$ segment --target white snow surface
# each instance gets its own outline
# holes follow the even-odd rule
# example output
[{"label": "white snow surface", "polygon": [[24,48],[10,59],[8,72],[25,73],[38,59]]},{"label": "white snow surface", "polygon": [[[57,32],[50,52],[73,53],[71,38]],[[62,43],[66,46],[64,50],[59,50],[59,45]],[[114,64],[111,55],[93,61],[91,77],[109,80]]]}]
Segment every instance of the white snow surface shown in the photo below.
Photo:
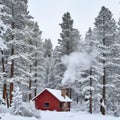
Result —
[{"label": "white snow surface", "polygon": [[[38,119],[41,120],[120,120],[120,117],[114,117],[105,115],[107,116],[104,116],[100,114],[91,114],[93,115],[83,112],[72,111],[70,112],[64,112],[48,111],[40,111],[41,116],[42,117]],[[38,120],[37,118],[31,117],[27,117],[15,116],[11,115],[8,113],[4,114],[0,114],[1,119],[0,120],[9,120],[7,119],[12,120]]]},{"label": "white snow surface", "polygon": [[29,117],[15,116],[8,113],[4,114],[0,114],[0,120],[39,120],[37,118],[33,117]]},{"label": "white snow surface", "polygon": [[62,102],[72,102],[72,100],[67,96],[65,96],[65,99],[62,95],[61,97],[61,90],[59,90],[51,89],[47,88],[48,91],[53,94],[56,98]]},{"label": "white snow surface", "polygon": [[72,102],[72,100],[67,96],[65,96],[65,99],[62,95],[61,97],[61,90],[58,90],[47,88],[45,89],[35,97],[33,99],[37,97],[39,95],[46,90],[48,91],[60,101],[63,102]]}]

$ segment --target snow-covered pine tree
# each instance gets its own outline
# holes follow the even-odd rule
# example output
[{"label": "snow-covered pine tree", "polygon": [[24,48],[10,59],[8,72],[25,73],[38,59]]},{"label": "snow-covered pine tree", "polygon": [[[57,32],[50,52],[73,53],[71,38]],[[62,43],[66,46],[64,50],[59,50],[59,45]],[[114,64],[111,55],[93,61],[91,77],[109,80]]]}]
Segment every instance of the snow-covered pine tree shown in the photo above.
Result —
[{"label": "snow-covered pine tree", "polygon": [[113,83],[112,84],[113,78],[112,79],[113,72],[112,74],[113,70],[113,65],[111,59],[111,57],[114,57],[110,54],[112,53],[112,47],[114,43],[115,36],[116,30],[116,25],[115,21],[112,17],[112,15],[111,11],[107,8],[103,6],[100,11],[99,14],[95,20],[95,33],[96,31],[95,35],[98,42],[97,48],[99,52],[98,60],[102,63],[103,67],[103,72],[102,81],[99,82],[102,84],[101,93],[102,97],[100,101],[101,106],[100,109],[102,114],[105,115],[106,111],[109,107],[109,105],[108,105],[110,101],[109,100],[110,95],[109,97],[110,93],[111,95],[110,91],[112,90],[110,90]]},{"label": "snow-covered pine tree", "polygon": [[[7,56],[7,66],[8,79],[9,77],[8,82],[10,82],[10,103],[11,105],[12,98],[13,82],[15,86],[19,85],[20,82],[21,84],[24,80],[24,78],[27,78],[31,76],[28,71],[29,69],[30,71],[30,67],[31,61],[29,60],[30,54],[29,55],[30,48],[31,46],[28,47],[28,41],[27,41],[31,36],[29,32],[31,31],[26,31],[26,29],[29,30],[25,27],[28,27],[28,20],[30,23],[31,16],[28,15],[27,6],[27,0],[20,0],[22,1],[16,0],[9,0],[11,1],[6,0],[2,0],[2,4],[5,6],[5,10],[7,13],[7,15],[2,18],[4,22],[9,28],[6,33],[5,36],[5,40],[7,43],[8,49],[9,50],[5,52]],[[27,36],[29,37],[26,37]]]},{"label": "snow-covered pine tree", "polygon": [[120,93],[120,87],[119,89],[120,83],[120,79],[119,81],[120,77],[120,65],[119,67],[120,63],[120,52],[119,54],[120,48],[120,20],[119,18],[117,31],[115,35],[114,43],[111,47],[112,50],[111,55],[112,73],[111,71],[112,75],[111,73],[112,82],[111,80],[112,86],[111,84],[111,89],[109,89],[110,93],[109,91],[109,98],[110,102],[109,103],[108,114],[111,114],[115,116],[120,116],[120,99],[119,101]]},{"label": "snow-covered pine tree", "polygon": [[61,57],[64,55],[70,55],[70,53],[77,51],[78,46],[80,39],[80,35],[78,30],[73,27],[73,19],[71,17],[69,12],[68,12],[64,13],[64,14],[62,18],[63,22],[60,24],[62,31],[60,34],[60,37],[62,38],[58,39],[58,45],[57,49],[58,53],[59,63],[57,63],[57,78],[59,78],[59,85],[62,79],[63,79],[63,75],[66,68],[65,67],[61,62]]},{"label": "snow-covered pine tree", "polygon": [[43,70],[44,56],[43,45],[41,37],[41,30],[40,32],[39,27],[37,23],[38,22],[31,21],[31,19],[27,21],[26,24],[24,35],[25,35],[24,42],[25,47],[24,48],[24,55],[28,55],[23,57],[26,59],[18,62],[19,66],[21,66],[21,71],[18,72],[21,72],[22,70],[21,78],[22,78],[20,82],[21,84],[21,88],[23,92],[24,96],[23,97],[24,101],[28,101],[31,100],[32,96],[33,98],[41,88],[43,79]]},{"label": "snow-covered pine tree", "polygon": [[45,41],[43,45],[44,51],[44,58],[45,56],[44,60],[45,58],[44,67],[44,88],[48,87],[51,88],[55,88],[53,87],[54,85],[54,80],[55,82],[54,77],[54,63],[53,50],[53,46],[50,39],[45,39]]},{"label": "snow-covered pine tree", "polygon": [[65,12],[67,13],[64,13],[63,18],[62,16],[63,23],[60,24],[62,31],[60,34],[61,39],[58,39],[59,49],[59,53],[60,51],[61,56],[66,55],[68,55],[73,52],[76,51],[78,43],[80,39],[79,31],[78,30],[73,28],[73,19],[71,17],[69,12]]},{"label": "snow-covered pine tree", "polygon": [[12,114],[16,115],[21,106],[23,101],[22,100],[22,90],[21,92],[19,87],[16,87],[14,91],[12,92],[13,98],[12,97],[12,102],[11,106],[10,111]]},{"label": "snow-covered pine tree", "polygon": [[59,52],[58,47],[57,45],[53,51],[53,55],[51,59],[51,64],[49,65],[51,65],[50,69],[52,72],[50,74],[50,79],[49,84],[50,88],[60,89],[61,87],[61,81],[63,76],[63,72],[62,69],[63,71],[63,66],[61,62]]},{"label": "snow-covered pine tree", "polygon": [[17,66],[21,67],[19,68],[18,69],[18,75],[21,75],[21,79],[20,77],[21,80],[18,82],[21,89],[23,93],[23,97],[24,101],[26,101],[30,100],[32,96],[31,95],[31,86],[33,78],[34,74],[33,76],[33,72],[32,65],[33,65],[32,56],[33,51],[36,49],[35,45],[33,45],[33,37],[32,37],[34,25],[34,20],[33,22],[30,16],[29,20],[28,18],[26,22],[25,20],[25,25],[23,37],[24,37],[23,39],[23,43],[21,44],[24,49],[22,51],[21,49],[20,59],[19,57],[17,63],[16,61]]},{"label": "snow-covered pine tree", "polygon": [[6,9],[4,4],[3,6],[2,0],[0,2],[0,21],[1,19],[0,24],[0,52],[1,50],[0,55],[1,56],[0,59],[1,59],[0,62],[0,89],[1,87],[0,91],[1,91],[3,95],[3,99],[6,101],[7,101],[6,96],[6,92],[7,91],[6,88],[7,90],[6,86],[7,88],[6,79],[7,74],[6,71],[7,67],[5,58],[6,58],[5,52],[7,49],[6,50],[7,46],[5,39],[5,35],[9,28],[5,22],[3,18],[5,18],[5,15],[7,18],[7,14]]},{"label": "snow-covered pine tree", "polygon": [[31,54],[32,64],[33,62],[32,67],[32,72],[33,76],[32,83],[32,89],[33,93],[32,93],[33,95],[31,96],[35,96],[39,91],[43,89],[43,84],[44,84],[43,80],[44,76],[44,61],[45,63],[44,53],[43,42],[41,37],[42,33],[40,30],[38,25],[37,22],[35,22],[32,30],[34,31],[31,33],[33,40],[32,39],[32,44],[35,48],[32,52]]},{"label": "snow-covered pine tree", "polygon": [[85,46],[84,50],[89,54],[90,58],[91,64],[90,68],[84,71],[82,71],[82,75],[80,75],[84,77],[80,79],[82,80],[81,85],[83,91],[82,92],[84,97],[85,97],[84,99],[86,103],[86,107],[87,107],[86,109],[91,113],[95,111],[95,112],[99,111],[97,109],[99,108],[99,104],[97,103],[99,103],[98,99],[99,101],[98,95],[99,97],[98,87],[99,89],[99,80],[101,75],[102,77],[102,67],[99,62],[96,58],[98,53],[97,48],[96,49],[97,42],[94,36],[94,30],[93,32],[91,28],[89,28],[87,32],[85,37],[85,41],[84,46]]},{"label": "snow-covered pine tree", "polygon": [[43,71],[44,76],[43,74],[44,78],[43,76],[44,85],[44,88],[51,88],[50,83],[51,77],[51,73],[54,71],[51,70],[52,64],[52,57],[46,57],[44,63],[44,71],[43,69],[44,73]]}]

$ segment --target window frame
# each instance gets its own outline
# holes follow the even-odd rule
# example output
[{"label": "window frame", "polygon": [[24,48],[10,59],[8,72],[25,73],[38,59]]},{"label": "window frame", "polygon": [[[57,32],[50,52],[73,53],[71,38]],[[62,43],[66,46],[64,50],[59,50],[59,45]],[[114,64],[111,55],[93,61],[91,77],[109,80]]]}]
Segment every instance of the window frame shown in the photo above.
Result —
[{"label": "window frame", "polygon": [[50,107],[50,103],[48,102],[44,102],[44,108],[49,108]]}]

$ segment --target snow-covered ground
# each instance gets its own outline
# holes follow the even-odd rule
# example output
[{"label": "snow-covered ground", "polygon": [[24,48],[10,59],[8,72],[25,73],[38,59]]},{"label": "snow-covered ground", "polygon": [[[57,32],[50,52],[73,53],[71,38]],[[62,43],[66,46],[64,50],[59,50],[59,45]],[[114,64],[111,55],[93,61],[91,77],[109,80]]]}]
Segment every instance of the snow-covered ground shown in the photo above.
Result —
[{"label": "snow-covered ground", "polygon": [[39,120],[33,117],[24,117],[18,116],[14,116],[8,113],[4,114],[0,114],[0,120]]},{"label": "snow-covered ground", "polygon": [[[40,112],[41,116],[40,120],[120,120],[120,117],[104,116],[103,116],[99,114],[93,114],[91,115],[87,113],[81,112],[64,112],[48,111],[42,111]],[[1,116],[0,120],[39,120],[36,118],[32,117],[28,117],[14,116],[7,113],[8,114],[0,114],[0,118]]]},{"label": "snow-covered ground", "polygon": [[104,116],[97,114],[90,115],[90,114],[82,112],[55,112],[45,111],[47,112],[42,111],[41,114],[41,119],[44,120],[120,120],[120,118],[113,117],[109,116]]}]

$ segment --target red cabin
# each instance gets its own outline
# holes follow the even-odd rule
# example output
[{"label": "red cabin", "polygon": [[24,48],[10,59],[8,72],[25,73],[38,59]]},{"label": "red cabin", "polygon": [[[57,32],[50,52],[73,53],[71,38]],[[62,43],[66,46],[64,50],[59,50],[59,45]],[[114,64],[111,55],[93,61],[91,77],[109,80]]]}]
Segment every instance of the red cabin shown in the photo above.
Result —
[{"label": "red cabin", "polygon": [[35,107],[40,110],[47,110],[54,111],[52,110],[61,111],[70,111],[70,105],[72,101],[69,97],[61,93],[61,91],[59,90],[51,89],[47,88],[43,90],[43,91],[33,98],[33,99],[35,102]]}]

